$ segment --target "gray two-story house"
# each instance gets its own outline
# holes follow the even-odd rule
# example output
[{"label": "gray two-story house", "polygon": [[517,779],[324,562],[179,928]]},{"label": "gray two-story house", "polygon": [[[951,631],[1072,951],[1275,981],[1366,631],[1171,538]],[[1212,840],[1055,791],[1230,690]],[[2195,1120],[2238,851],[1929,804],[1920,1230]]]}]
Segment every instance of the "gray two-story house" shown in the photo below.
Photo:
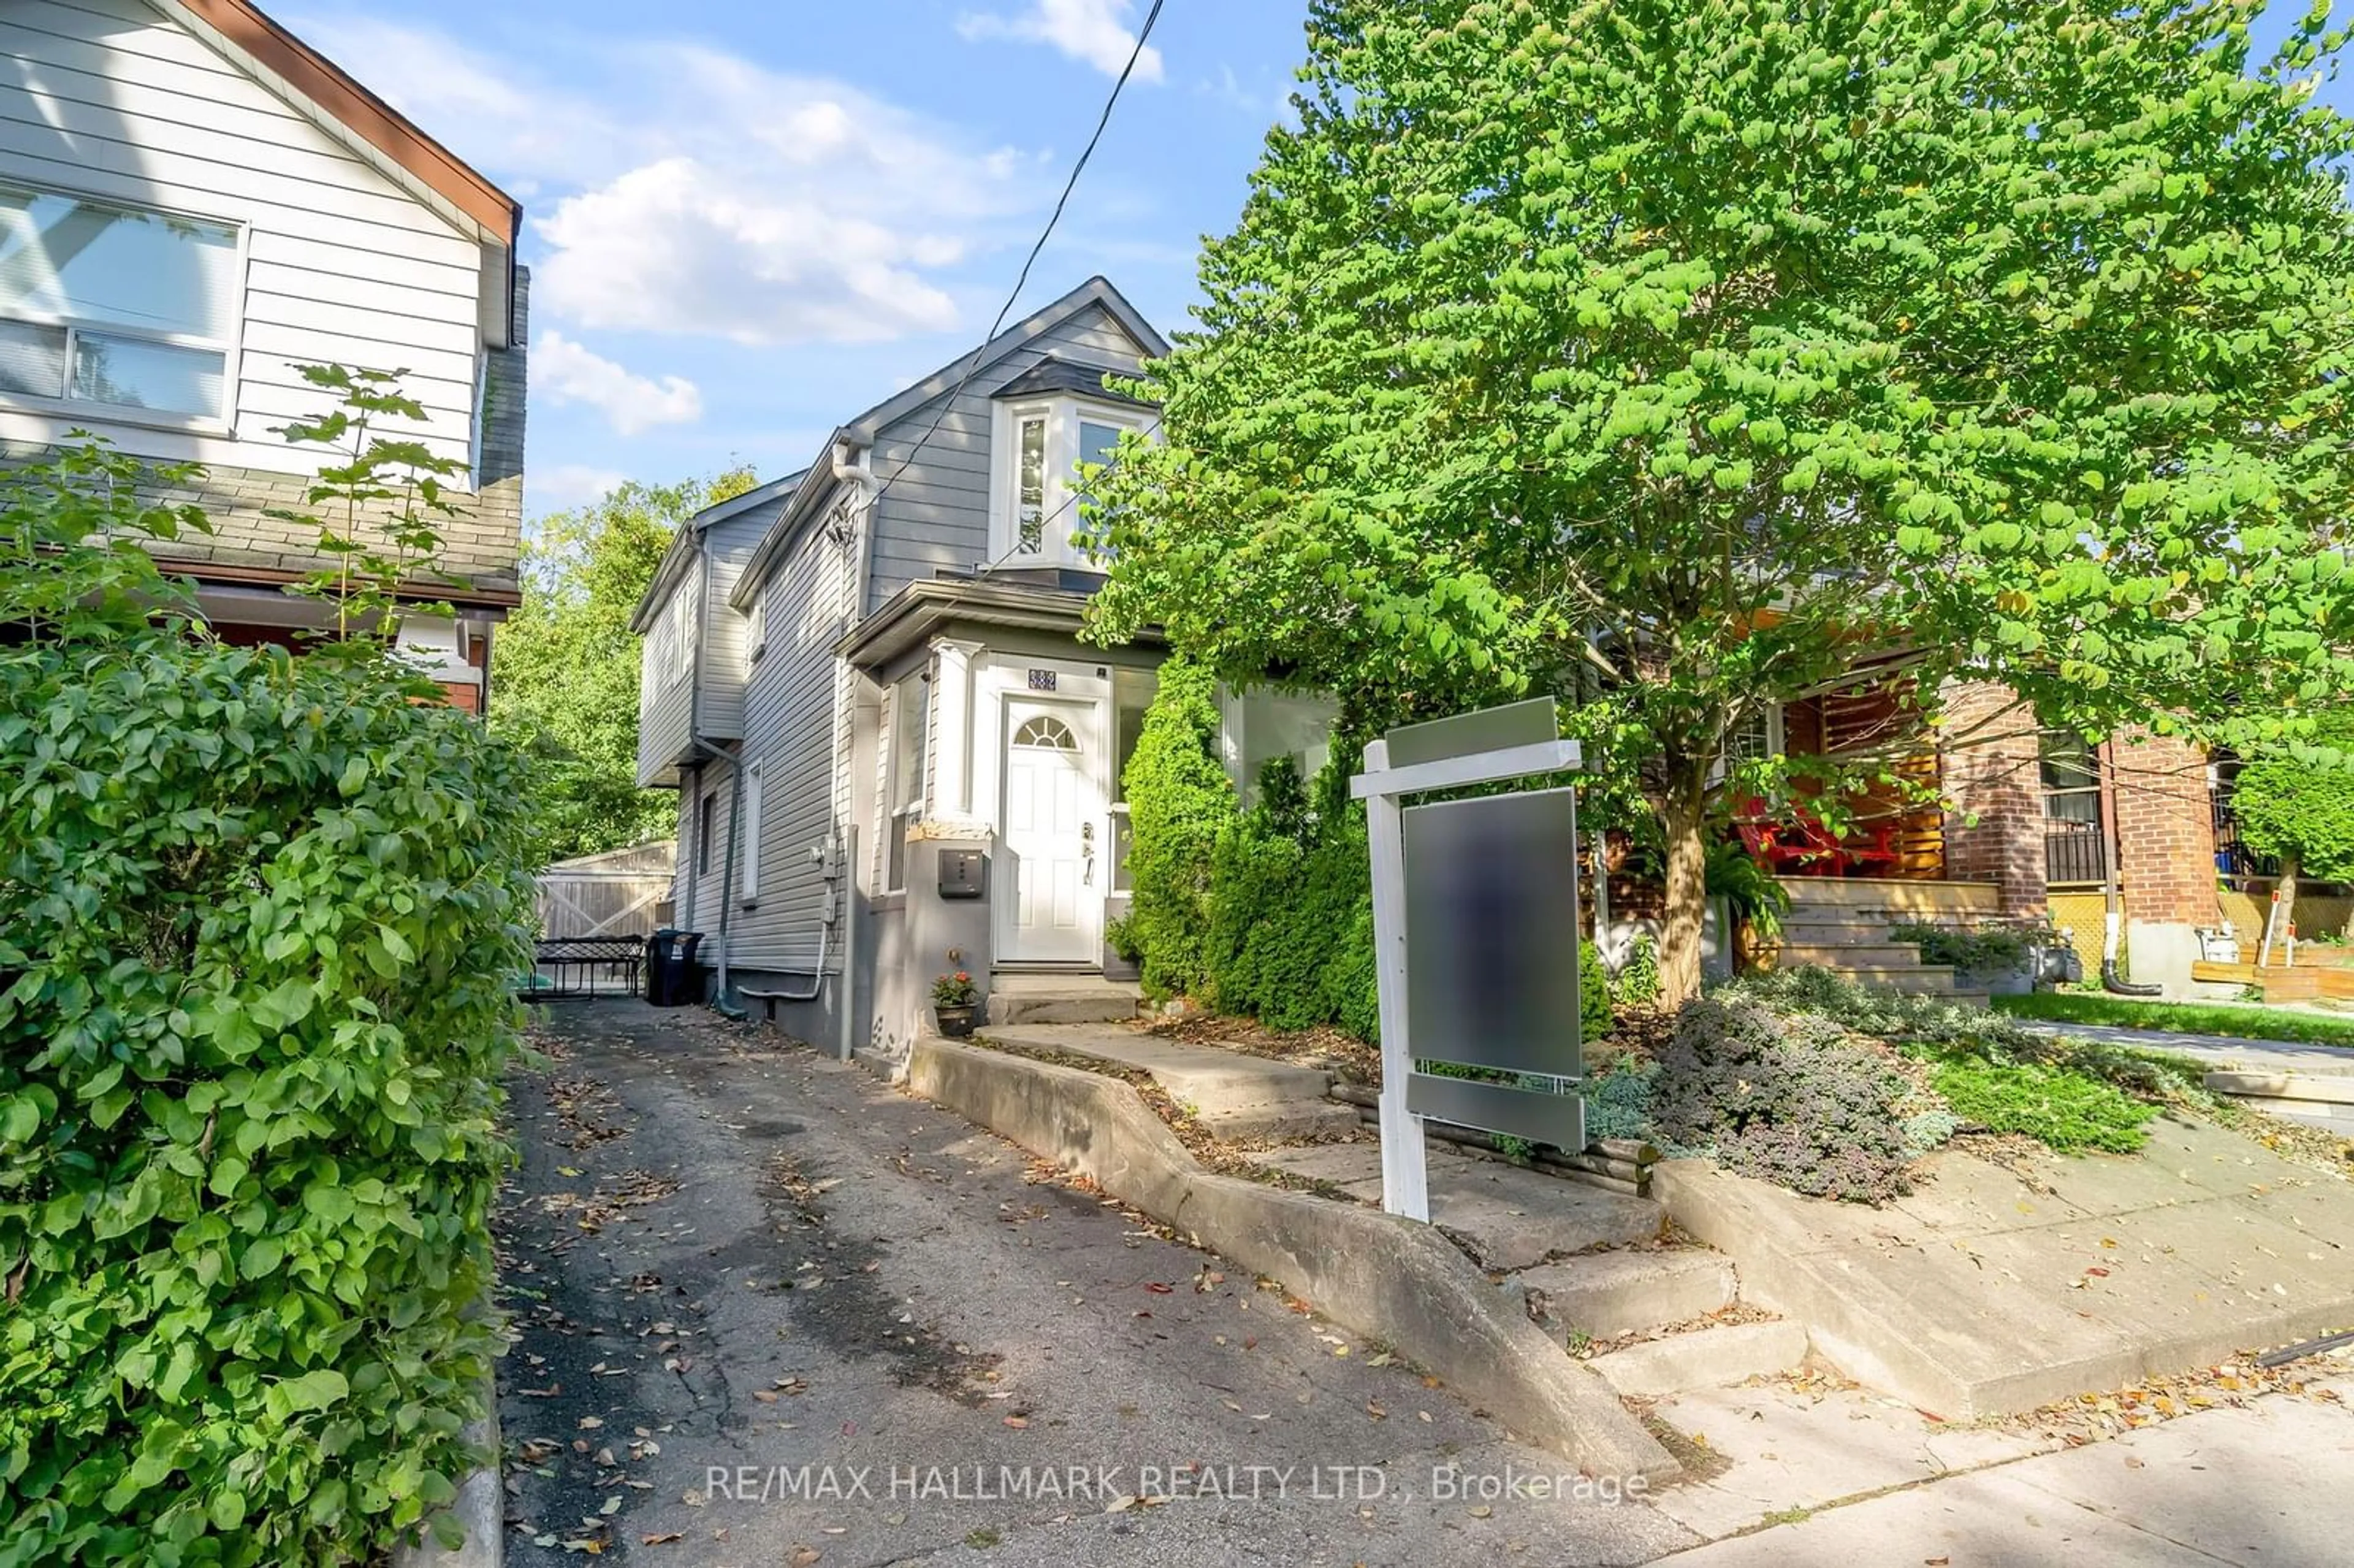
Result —
[{"label": "gray two-story house", "polygon": [[1126,885],[1119,775],[1154,689],[1159,646],[1089,647],[1076,634],[1099,568],[1076,544],[1078,465],[1105,459],[1126,431],[1151,431],[1155,410],[1105,385],[1166,348],[1161,335],[1100,277],[839,428],[806,469],[707,510],[684,526],[642,605],[641,783],[681,792],[675,924],[700,932],[722,1003],[748,1002],[803,1039],[892,1054],[928,1023],[930,982],[961,969],[987,991],[1104,990],[1105,927]]}]

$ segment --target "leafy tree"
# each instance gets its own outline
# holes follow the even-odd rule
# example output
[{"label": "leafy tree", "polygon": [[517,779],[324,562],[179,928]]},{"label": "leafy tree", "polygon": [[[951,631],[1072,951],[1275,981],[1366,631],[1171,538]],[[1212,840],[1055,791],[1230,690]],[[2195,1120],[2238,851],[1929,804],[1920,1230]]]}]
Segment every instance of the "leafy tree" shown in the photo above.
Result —
[{"label": "leafy tree", "polygon": [[1835,758],[1742,764],[1718,781],[1726,738],[1766,703],[1893,681],[1934,725],[1950,681],[2007,682],[2050,724],[2101,733],[2128,719],[2233,745],[2298,732],[2313,705],[2349,683],[2354,588],[2343,555],[2354,246],[2340,171],[2354,129],[2309,92],[2338,49],[2320,6],[2267,58],[2249,42],[2263,0],[1316,0],[1298,128],[1272,132],[1238,226],[1203,253],[1198,328],[1148,370],[1166,441],[1127,443],[1087,526],[1117,553],[1093,630],[1114,639],[1149,625],[1229,679],[1275,673],[1339,692],[1354,730],[1545,690],[1564,696],[1606,795],[1639,796],[1659,822],[1669,894],[1661,978],[1670,1002],[1695,990],[1710,813],[1810,769],[1844,784]]},{"label": "leafy tree", "polygon": [[2243,842],[2255,853],[2278,859],[2284,922],[2293,916],[2298,876],[2310,875],[2329,881],[2354,882],[2354,710],[2338,709],[2320,719],[2314,743],[2284,746],[2246,763],[2238,774],[2231,803]]},{"label": "leafy tree", "polygon": [[758,482],[751,469],[739,466],[710,478],[664,485],[628,482],[591,504],[545,517],[525,546],[522,605],[493,640],[489,720],[492,728],[537,754],[546,855],[550,861],[616,848],[667,834],[674,820],[675,797],[636,788],[640,647],[629,623],[681,522],[704,508],[742,493]]}]

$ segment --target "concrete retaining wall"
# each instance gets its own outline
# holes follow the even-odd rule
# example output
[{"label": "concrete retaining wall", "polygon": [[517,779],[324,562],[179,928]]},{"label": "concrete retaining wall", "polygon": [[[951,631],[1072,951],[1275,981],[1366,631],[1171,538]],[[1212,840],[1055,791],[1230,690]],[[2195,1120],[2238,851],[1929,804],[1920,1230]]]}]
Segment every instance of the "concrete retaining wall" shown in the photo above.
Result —
[{"label": "concrete retaining wall", "polygon": [[1529,1320],[1519,1292],[1498,1289],[1435,1229],[1391,1215],[1206,1171],[1125,1081],[928,1038],[915,1043],[907,1065],[909,1088],[1097,1182],[1110,1193],[1191,1236],[1196,1244],[1281,1283],[1330,1319],[1420,1363],[1521,1436],[1570,1459],[1589,1474],[1667,1482],[1680,1468],[1601,1381]]}]

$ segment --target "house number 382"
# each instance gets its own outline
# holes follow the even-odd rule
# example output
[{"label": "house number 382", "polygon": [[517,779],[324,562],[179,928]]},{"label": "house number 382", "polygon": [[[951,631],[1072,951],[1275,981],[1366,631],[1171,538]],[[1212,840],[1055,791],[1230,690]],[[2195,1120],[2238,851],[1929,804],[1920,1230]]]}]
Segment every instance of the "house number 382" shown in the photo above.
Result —
[{"label": "house number 382", "polygon": [[1050,669],[1034,669],[1027,671],[1028,689],[1040,692],[1053,692],[1056,690],[1057,672]]}]

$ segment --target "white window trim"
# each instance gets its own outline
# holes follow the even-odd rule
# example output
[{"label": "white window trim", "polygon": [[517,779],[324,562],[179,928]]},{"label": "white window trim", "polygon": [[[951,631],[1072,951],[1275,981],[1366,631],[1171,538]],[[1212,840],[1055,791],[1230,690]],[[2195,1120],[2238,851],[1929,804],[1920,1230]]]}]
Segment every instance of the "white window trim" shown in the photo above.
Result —
[{"label": "white window trim", "polygon": [[753,763],[746,774],[743,801],[744,820],[739,831],[740,860],[738,874],[738,897],[743,906],[751,906],[757,903],[759,892],[760,853],[760,833],[763,800],[762,764]]},{"label": "white window trim", "polygon": [[[907,695],[907,678],[890,684],[884,729],[884,793],[881,803],[885,832],[892,836],[883,854],[885,894],[907,892],[909,858],[905,848],[907,831],[925,815],[930,743],[930,683],[918,678],[915,683],[918,710],[914,791],[905,802],[897,803],[903,781],[899,770],[899,728]],[[892,877],[896,857],[897,879]]]},{"label": "white window trim", "polygon": [[748,664],[760,659],[767,649],[767,617],[766,610],[768,589],[765,584],[755,592],[750,607],[746,613],[746,660]]},{"label": "white window trim", "polygon": [[104,335],[131,338],[169,346],[217,350],[223,355],[221,411],[213,415],[188,414],[65,397],[55,398],[0,390],[0,408],[97,423],[233,438],[241,387],[241,358],[249,290],[251,225],[235,218],[111,196],[77,188],[8,175],[0,181],[13,187],[133,213],[178,218],[231,229],[237,237],[232,289],[237,304],[227,339],[217,340],[185,334],[159,332],[96,319],[17,309],[0,309],[0,320],[68,328],[67,376],[71,385],[71,333],[85,327]]},{"label": "white window trim", "polygon": [[690,575],[673,589],[671,599],[664,611],[666,631],[665,651],[668,666],[665,684],[674,688],[684,683],[690,674],[695,658],[689,587],[699,588],[699,577]]},{"label": "white window trim", "polygon": [[[1787,751],[1785,723],[1785,705],[1779,702],[1768,702],[1765,708],[1769,755],[1784,755]],[[1730,750],[1731,732],[1727,732],[1727,748],[1712,768],[1709,781],[1712,785],[1721,782],[1728,774],[1735,760]]]},{"label": "white window trim", "polygon": [[[1136,408],[1066,396],[992,404],[988,565],[994,566],[1064,566],[1093,570],[1097,562],[1071,544],[1071,537],[1079,524],[1074,482],[1079,448],[1079,426],[1084,421],[1142,432],[1149,429],[1150,416]],[[1017,551],[1016,491],[1019,482],[1019,432],[1023,420],[1041,417],[1046,419],[1045,478],[1042,500],[1047,524],[1041,549],[1034,555]]]}]

